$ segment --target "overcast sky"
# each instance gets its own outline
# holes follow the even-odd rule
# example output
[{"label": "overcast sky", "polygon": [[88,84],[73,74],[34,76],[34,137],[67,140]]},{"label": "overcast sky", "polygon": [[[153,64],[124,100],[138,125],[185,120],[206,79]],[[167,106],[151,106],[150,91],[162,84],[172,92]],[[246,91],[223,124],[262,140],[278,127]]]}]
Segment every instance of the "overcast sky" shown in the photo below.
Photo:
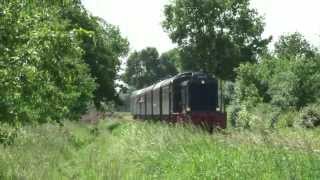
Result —
[{"label": "overcast sky", "polygon": [[[85,6],[93,15],[102,17],[109,23],[119,26],[123,36],[129,39],[131,50],[140,50],[148,46],[156,47],[160,52],[164,52],[174,47],[168,36],[163,30],[160,24],[164,16],[163,13],[163,6],[169,2],[169,0],[91,0],[82,0]],[[272,35],[275,41],[282,34],[298,31],[305,35],[315,46],[320,46],[320,17],[320,0],[251,0],[252,7],[258,9],[259,13],[265,17],[266,27],[263,36],[268,37]]]}]

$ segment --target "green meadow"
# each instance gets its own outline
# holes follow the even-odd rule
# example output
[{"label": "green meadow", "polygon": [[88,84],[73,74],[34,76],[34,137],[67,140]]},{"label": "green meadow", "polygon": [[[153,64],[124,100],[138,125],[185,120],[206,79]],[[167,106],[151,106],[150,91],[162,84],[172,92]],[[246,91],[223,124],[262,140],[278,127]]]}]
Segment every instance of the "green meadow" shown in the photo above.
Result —
[{"label": "green meadow", "polygon": [[64,126],[50,124],[27,126],[17,129],[7,129],[7,136],[2,133],[2,145],[0,145],[0,179],[175,179],[253,179],[318,179],[320,175],[320,151],[319,130],[291,129],[248,131],[250,130],[231,129],[210,134],[198,128],[186,125],[175,125],[157,122],[149,122],[133,121],[129,115],[119,115],[101,121],[96,125],[74,122],[65,122]]}]

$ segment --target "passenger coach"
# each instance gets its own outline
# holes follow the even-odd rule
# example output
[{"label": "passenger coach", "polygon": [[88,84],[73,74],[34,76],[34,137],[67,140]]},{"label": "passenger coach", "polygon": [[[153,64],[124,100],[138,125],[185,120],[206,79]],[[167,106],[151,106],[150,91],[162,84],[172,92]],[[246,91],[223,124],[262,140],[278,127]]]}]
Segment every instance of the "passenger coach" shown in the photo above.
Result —
[{"label": "passenger coach", "polygon": [[204,73],[184,73],[160,82],[144,89],[133,92],[131,99],[131,111],[134,117],[134,118],[145,119],[157,119],[172,122],[192,122],[193,124],[206,126],[211,130],[214,128],[226,128],[226,114],[220,110],[224,108],[219,108],[219,104],[218,81]]}]

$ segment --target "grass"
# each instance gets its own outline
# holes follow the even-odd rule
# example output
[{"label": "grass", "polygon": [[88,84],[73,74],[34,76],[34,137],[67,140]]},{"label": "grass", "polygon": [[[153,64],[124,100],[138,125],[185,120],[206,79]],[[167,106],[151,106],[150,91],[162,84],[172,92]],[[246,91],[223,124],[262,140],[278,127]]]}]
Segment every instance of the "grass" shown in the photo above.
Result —
[{"label": "grass", "polygon": [[196,128],[183,126],[132,121],[129,116],[124,115],[102,121],[97,125],[93,125],[71,122],[67,122],[64,127],[48,124],[40,126],[24,127],[18,131],[18,136],[12,145],[0,145],[0,179],[140,179],[172,179],[176,180],[183,179],[289,179],[320,179],[320,151],[319,130],[310,131],[301,129],[292,129],[251,131],[229,130],[211,135]]}]

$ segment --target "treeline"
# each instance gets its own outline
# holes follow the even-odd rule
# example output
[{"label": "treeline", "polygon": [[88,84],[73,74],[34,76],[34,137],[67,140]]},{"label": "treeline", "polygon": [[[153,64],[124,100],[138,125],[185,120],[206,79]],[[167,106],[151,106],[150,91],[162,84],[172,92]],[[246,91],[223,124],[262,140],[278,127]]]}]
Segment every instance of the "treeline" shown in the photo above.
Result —
[{"label": "treeline", "polygon": [[[254,63],[257,62],[258,56],[267,50],[267,46],[271,38],[264,39],[261,35],[264,30],[264,25],[263,18],[253,9],[249,7],[249,0],[233,0],[229,1],[209,0],[175,0],[164,7],[165,20],[161,24],[173,42],[179,46],[175,49],[169,51],[168,62],[175,65],[176,69],[181,72],[188,71],[201,71],[209,73],[225,80],[234,80],[236,75],[234,69],[238,67],[241,63],[250,62]],[[148,48],[139,53],[144,54],[140,59],[141,64],[135,59],[139,59],[136,52],[131,55],[127,64],[128,68],[124,76],[124,81],[135,88],[140,88],[152,84],[156,80],[164,78],[161,74],[153,70],[160,67],[161,62],[155,60],[154,56],[147,55]],[[142,84],[133,79],[144,79]],[[156,74],[161,77],[154,78]]]},{"label": "treeline", "polygon": [[[247,128],[262,127],[266,128],[275,127],[286,127],[299,126],[312,127],[320,125],[320,80],[320,58],[318,49],[314,47],[298,32],[281,36],[272,49],[267,49],[273,37],[263,39],[262,34],[264,30],[264,18],[258,14],[256,10],[250,7],[250,0],[233,0],[229,1],[209,0],[174,0],[164,8],[165,18],[162,24],[165,31],[167,31],[172,41],[179,46],[175,49],[171,50],[166,58],[158,58],[156,50],[148,48],[139,52],[132,53],[127,62],[127,68],[123,79],[134,89],[140,89],[178,72],[191,71],[203,71],[225,81],[223,91],[228,107],[228,115],[231,126]],[[167,67],[162,63],[171,65]]]},{"label": "treeline", "polygon": [[[79,0],[41,1],[31,1],[11,0],[0,3],[0,122],[16,123],[62,121],[66,119],[77,119],[87,111],[88,106],[93,104],[99,109],[103,109],[111,102],[120,103],[116,82],[121,79],[129,85],[129,90],[139,89],[183,71],[204,71],[224,81],[224,92],[229,111],[229,118],[235,127],[285,127],[299,125],[312,127],[320,125],[319,94],[320,59],[319,52],[299,32],[282,36],[271,51],[267,48],[272,38],[263,38],[264,20],[250,5],[250,0],[174,0],[164,7],[165,16],[162,26],[177,47],[160,55],[156,49],[151,47],[131,53],[128,58],[125,73],[119,76],[121,58],[126,56],[129,50],[128,41],[122,37],[118,28],[87,12]],[[128,101],[129,93],[123,96]]]},{"label": "treeline", "polygon": [[231,100],[231,104],[229,108],[229,114],[232,125],[239,127],[251,128],[256,127],[264,128],[273,127],[295,127],[300,126],[312,128],[320,125],[320,67],[320,58],[319,51],[315,48],[299,33],[294,33],[281,36],[279,41],[275,44],[274,51],[262,57],[258,63],[249,63],[243,64],[236,70],[237,76],[235,83],[231,84],[233,90],[229,97]]},{"label": "treeline", "polygon": [[0,2],[0,121],[11,123],[42,122],[61,121],[65,119],[78,119],[86,111],[89,104],[95,104],[97,108],[102,108],[106,102],[119,100],[115,90],[116,86],[115,81],[120,65],[119,58],[125,56],[128,51],[128,41],[121,36],[118,28],[97,17],[90,15],[82,5],[80,0],[40,1],[31,1],[12,0]]},{"label": "treeline", "polygon": [[164,53],[160,57],[156,48],[149,47],[140,51],[136,51],[130,54],[127,61],[127,67],[123,76],[123,80],[132,88],[136,89],[140,89],[152,84],[156,82],[175,75],[179,72],[176,63],[180,61],[179,53],[177,49],[174,49]]}]

